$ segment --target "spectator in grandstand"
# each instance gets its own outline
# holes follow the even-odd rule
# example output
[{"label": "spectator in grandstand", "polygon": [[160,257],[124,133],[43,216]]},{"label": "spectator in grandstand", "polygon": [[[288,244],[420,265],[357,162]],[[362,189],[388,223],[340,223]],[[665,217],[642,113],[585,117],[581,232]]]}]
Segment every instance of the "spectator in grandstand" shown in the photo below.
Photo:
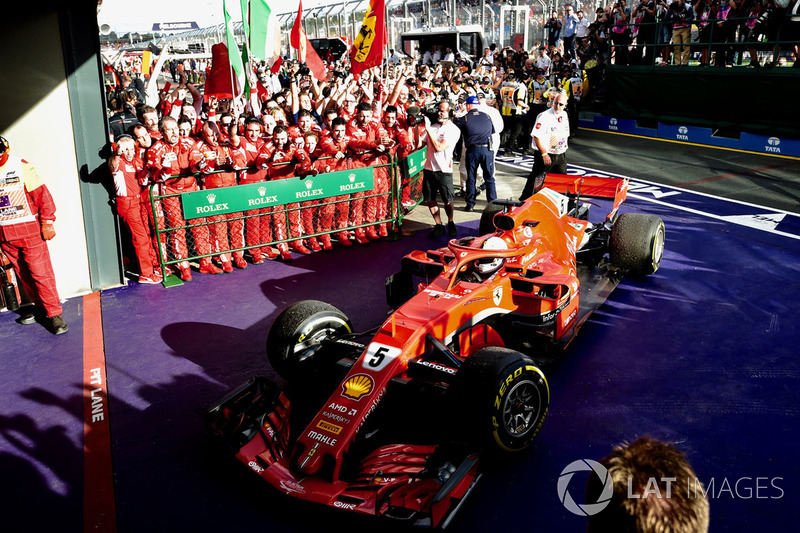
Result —
[{"label": "spectator in grandstand", "polygon": [[[673,445],[645,436],[631,443],[617,446],[599,462],[606,469],[613,488],[610,501],[603,510],[588,517],[587,532],[592,533],[612,531],[622,533],[644,532],[705,533],[709,527],[709,504],[704,487],[686,458],[685,454]],[[606,481],[593,474],[587,483],[586,501],[598,501],[601,493],[605,493]]]},{"label": "spectator in grandstand", "polygon": [[674,12],[669,7],[671,0],[668,4],[667,0],[658,0],[657,7],[657,19],[658,23],[657,30],[657,42],[660,46],[660,60],[662,65],[669,65],[671,62],[671,48],[669,45],[672,39],[673,31],[673,20],[672,16]]}]

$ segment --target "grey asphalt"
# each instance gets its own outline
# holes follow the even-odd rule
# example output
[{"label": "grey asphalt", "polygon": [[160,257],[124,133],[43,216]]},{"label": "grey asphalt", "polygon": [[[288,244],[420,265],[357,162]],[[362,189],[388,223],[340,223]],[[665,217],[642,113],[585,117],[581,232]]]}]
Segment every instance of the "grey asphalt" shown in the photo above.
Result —
[{"label": "grey asphalt", "polygon": [[[763,155],[718,148],[685,144],[582,129],[571,138],[567,158],[568,164],[627,176],[660,184],[800,214],[800,159]],[[497,164],[495,177],[498,198],[519,198],[528,172],[516,166],[504,163],[501,151]],[[405,218],[402,228],[407,231],[424,230],[433,224],[428,208],[420,205]],[[475,212],[464,212],[464,198],[456,198],[454,217],[456,224],[476,220],[487,203],[484,192],[476,203]],[[457,188],[459,182],[457,162],[453,179]],[[530,158],[518,157],[517,163],[529,163]]]}]

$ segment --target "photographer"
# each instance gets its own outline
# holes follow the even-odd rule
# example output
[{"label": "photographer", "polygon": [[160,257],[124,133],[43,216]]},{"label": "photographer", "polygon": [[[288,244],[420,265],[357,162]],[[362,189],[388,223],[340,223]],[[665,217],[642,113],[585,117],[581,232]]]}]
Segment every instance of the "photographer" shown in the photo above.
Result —
[{"label": "photographer", "polygon": [[628,48],[631,43],[631,32],[628,23],[630,11],[626,11],[625,3],[621,0],[613,5],[611,15],[612,26],[610,33],[610,39],[615,65],[626,65],[629,63],[628,52]]},{"label": "photographer", "polygon": [[694,12],[692,6],[686,4],[685,0],[674,0],[669,7],[672,12],[673,30],[673,40],[675,59],[675,65],[688,65],[691,48],[691,24],[694,19]]},{"label": "photographer", "polygon": [[639,28],[636,40],[637,44],[637,54],[636,61],[641,60],[642,64],[647,65],[653,65],[655,56],[656,36],[656,19],[657,7],[656,0],[642,0],[635,5],[634,12],[640,16]]},{"label": "photographer", "polygon": [[557,12],[553,11],[550,17],[543,27],[548,30],[548,47],[558,47],[561,35],[562,22],[558,18]]},{"label": "photographer", "polygon": [[[460,129],[451,122],[451,107],[449,101],[442,101],[436,106],[439,124],[432,124],[429,118],[425,116],[425,126],[423,135],[421,140],[427,144],[427,156],[424,168],[423,179],[423,201],[429,208],[435,223],[434,227],[428,237],[432,238],[438,238],[446,232],[451,236],[455,236],[457,232],[453,218],[454,214],[453,204],[454,198],[453,175],[453,152],[457,143],[461,136]],[[447,230],[443,224],[437,201],[437,195],[441,196],[448,219]]]}]

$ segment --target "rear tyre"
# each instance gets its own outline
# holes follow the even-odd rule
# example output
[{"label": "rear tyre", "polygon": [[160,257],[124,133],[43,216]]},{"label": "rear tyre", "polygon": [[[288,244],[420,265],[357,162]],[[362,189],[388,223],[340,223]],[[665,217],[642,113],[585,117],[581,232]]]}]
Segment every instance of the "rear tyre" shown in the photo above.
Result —
[{"label": "rear tyre", "polygon": [[541,429],[549,407],[549,388],[544,374],[536,367],[531,359],[516,351],[500,347],[487,347],[479,350],[467,358],[457,374],[453,385],[454,399],[460,404],[459,408],[466,418],[462,418],[460,432],[469,439],[500,452],[518,452],[527,448]]},{"label": "rear tyre", "polygon": [[494,202],[490,202],[483,209],[479,223],[479,232],[480,236],[494,233],[496,229],[493,222],[493,218],[495,214],[503,210],[503,206],[495,204]]},{"label": "rear tyre", "polygon": [[291,305],[282,311],[275,320],[267,336],[266,347],[268,360],[277,373],[289,382],[302,377],[314,377],[322,371],[317,353],[321,343],[324,339],[353,332],[352,325],[347,316],[334,306],[324,302],[313,300],[304,300]]},{"label": "rear tyre", "polygon": [[663,254],[665,239],[665,227],[661,217],[636,213],[627,213],[621,215],[613,226],[610,244],[610,260],[616,266],[628,269],[634,276],[646,276],[654,273],[659,267]]}]

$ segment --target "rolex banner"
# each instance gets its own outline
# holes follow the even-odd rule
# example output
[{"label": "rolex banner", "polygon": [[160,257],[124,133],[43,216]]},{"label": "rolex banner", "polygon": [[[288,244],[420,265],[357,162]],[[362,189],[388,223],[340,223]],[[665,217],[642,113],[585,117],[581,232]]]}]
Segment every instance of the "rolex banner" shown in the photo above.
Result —
[{"label": "rolex banner", "polygon": [[291,178],[237,186],[203,190],[189,193],[184,193],[181,197],[185,219],[189,219],[244,211],[286,204],[316,200],[359,192],[366,192],[372,190],[374,186],[373,171],[372,167],[368,167],[303,178]]},{"label": "rolex banner", "polygon": [[384,56],[384,48],[388,42],[385,20],[385,0],[370,0],[370,4],[365,14],[361,28],[350,51],[351,73],[355,76],[368,69],[382,64]]},{"label": "rolex banner", "polygon": [[408,155],[402,163],[400,168],[406,173],[404,177],[405,179],[409,179],[423,170],[427,156],[427,147],[425,147]]}]

